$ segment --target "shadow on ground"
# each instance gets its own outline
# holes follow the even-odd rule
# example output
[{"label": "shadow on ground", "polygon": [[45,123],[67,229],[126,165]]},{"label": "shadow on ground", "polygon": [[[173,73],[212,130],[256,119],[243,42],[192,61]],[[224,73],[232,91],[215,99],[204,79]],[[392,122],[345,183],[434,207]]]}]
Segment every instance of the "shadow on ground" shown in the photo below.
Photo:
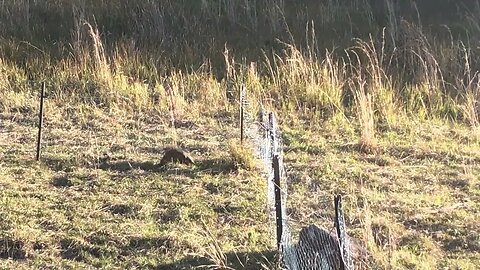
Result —
[{"label": "shadow on ground", "polygon": [[145,171],[161,171],[162,167],[155,163],[151,162],[147,162],[127,161],[118,161],[116,162],[105,162],[100,164],[99,168],[103,170],[109,170],[121,172],[124,172],[135,169],[139,169]]},{"label": "shadow on ground", "polygon": [[[64,238],[59,240],[60,256],[64,259],[82,262],[90,264],[101,258],[115,258],[124,261],[133,260],[131,265],[142,269],[175,270],[190,269],[276,269],[277,256],[275,251],[250,252],[218,254],[221,262],[217,262],[213,259],[199,256],[187,255],[183,258],[171,263],[156,263],[143,261],[139,262],[134,259],[140,255],[151,254],[165,255],[169,254],[171,250],[177,249],[193,249],[188,244],[171,237],[137,237],[133,236],[120,238],[108,232],[96,232],[81,240],[74,238]],[[0,248],[0,258],[4,257],[13,258],[24,258],[23,243],[14,242],[9,240],[9,245],[17,248],[4,251]],[[0,245],[2,240],[0,237]]]},{"label": "shadow on ground", "polygon": [[25,259],[26,257],[26,252],[24,248],[25,243],[23,241],[9,238],[10,237],[3,237],[1,238],[0,239],[0,259],[11,259],[18,260]]},{"label": "shadow on ground", "polygon": [[[197,160],[194,165],[190,165],[174,164],[172,163],[162,166],[157,163],[149,162],[141,162],[129,160],[103,162],[98,167],[99,169],[120,172],[122,173],[137,169],[148,172],[163,172],[168,173],[173,170],[177,174],[183,174],[187,176],[193,177],[200,173],[206,173],[214,175],[232,173],[238,169],[236,165],[232,161],[224,159],[216,159]],[[52,167],[61,167],[57,165]],[[60,168],[54,168],[58,170]]]},{"label": "shadow on ground", "polygon": [[224,269],[228,267],[235,269],[248,269],[252,270],[261,269],[274,269],[276,264],[276,252],[272,251],[265,251],[263,252],[239,253],[229,253],[225,254],[227,262],[227,265],[218,265],[211,260],[204,258],[192,257],[188,257],[170,264],[160,264],[152,269],[165,270],[169,269],[174,270],[201,269]]}]

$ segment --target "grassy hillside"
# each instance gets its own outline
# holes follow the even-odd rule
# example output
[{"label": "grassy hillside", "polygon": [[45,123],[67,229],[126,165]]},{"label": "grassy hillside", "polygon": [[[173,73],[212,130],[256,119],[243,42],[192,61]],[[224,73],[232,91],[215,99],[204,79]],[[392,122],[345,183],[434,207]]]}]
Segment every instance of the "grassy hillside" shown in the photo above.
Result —
[{"label": "grassy hillside", "polygon": [[[439,268],[474,269],[480,262],[477,254],[480,250],[479,212],[480,180],[480,5],[478,1],[410,1],[344,0],[266,1],[194,0],[159,1],[22,0],[0,2],[0,268],[126,268],[189,269],[200,265],[239,269],[276,268],[272,228],[266,212],[266,184],[259,169],[255,168],[250,148],[239,146],[237,126],[239,88],[245,84],[252,114],[261,105],[277,113],[283,133],[285,160],[288,169],[289,215],[295,234],[301,227],[313,223],[332,229],[331,197],[336,193],[343,194],[349,232],[368,252],[356,266],[370,269]],[[44,158],[39,163],[33,162],[40,83],[47,82]],[[172,165],[166,168],[157,168],[164,146],[177,145],[190,151],[197,163],[193,166]]]}]

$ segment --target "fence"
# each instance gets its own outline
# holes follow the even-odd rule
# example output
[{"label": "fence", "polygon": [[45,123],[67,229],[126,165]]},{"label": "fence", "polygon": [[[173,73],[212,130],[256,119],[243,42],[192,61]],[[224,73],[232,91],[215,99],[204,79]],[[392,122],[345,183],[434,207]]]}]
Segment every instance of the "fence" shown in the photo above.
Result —
[{"label": "fence", "polygon": [[[275,238],[280,257],[282,267],[289,270],[322,269],[344,269],[349,270],[354,268],[351,252],[351,247],[347,233],[341,203],[341,196],[335,196],[334,202],[335,210],[335,220],[336,234],[332,234],[326,230],[315,225],[310,225],[301,229],[297,242],[292,241],[288,217],[286,208],[288,179],[284,169],[282,136],[277,124],[276,118],[273,112],[267,112],[262,108],[259,112],[257,118],[248,113],[248,103],[246,88],[242,87],[240,91],[240,136],[242,144],[247,137],[253,142],[256,155],[262,162],[267,182],[267,205],[271,223],[275,225]],[[36,159],[40,160],[40,150],[42,134],[43,112],[43,100],[45,96],[45,84],[41,84],[40,105]]]},{"label": "fence", "polygon": [[286,207],[288,180],[283,162],[283,146],[281,136],[274,113],[265,111],[262,107],[258,113],[258,119],[246,113],[248,104],[244,86],[242,88],[240,98],[240,133],[243,141],[245,134],[253,142],[256,155],[263,163],[267,185],[267,194],[268,200],[267,205],[271,223],[275,225],[274,233],[282,267],[289,270],[322,269],[354,269],[349,238],[347,234],[341,200],[341,196],[335,196],[334,200],[336,233],[331,233],[326,230],[315,225],[310,225],[300,230],[298,241],[294,243],[292,239]]}]

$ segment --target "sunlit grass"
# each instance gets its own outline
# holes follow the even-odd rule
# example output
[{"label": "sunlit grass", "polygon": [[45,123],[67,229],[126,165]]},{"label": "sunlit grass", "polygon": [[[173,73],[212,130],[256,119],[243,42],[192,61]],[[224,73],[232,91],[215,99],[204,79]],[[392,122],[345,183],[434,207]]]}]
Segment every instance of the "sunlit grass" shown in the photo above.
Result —
[{"label": "sunlit grass", "polygon": [[[266,185],[248,142],[239,145],[238,116],[240,89],[245,86],[250,116],[263,106],[279,115],[287,166],[289,216],[295,237],[301,227],[313,223],[332,228],[331,198],[336,192],[344,195],[348,231],[366,251],[358,263],[359,268],[452,268],[473,269],[478,263],[479,164],[480,160],[478,45],[478,7],[469,9],[458,21],[432,22],[424,0],[404,15],[393,1],[388,1],[387,18],[375,18],[384,11],[361,0],[342,5],[334,1],[318,3],[287,1],[163,1],[82,1],[5,1],[0,4],[0,217],[0,239],[13,247],[0,264],[8,268],[168,268],[204,265],[221,268],[276,268],[271,230],[266,211]],[[46,81],[44,148],[41,163],[33,163],[40,82]],[[193,166],[171,165],[156,171],[164,147],[173,145],[189,149],[196,161]]]}]

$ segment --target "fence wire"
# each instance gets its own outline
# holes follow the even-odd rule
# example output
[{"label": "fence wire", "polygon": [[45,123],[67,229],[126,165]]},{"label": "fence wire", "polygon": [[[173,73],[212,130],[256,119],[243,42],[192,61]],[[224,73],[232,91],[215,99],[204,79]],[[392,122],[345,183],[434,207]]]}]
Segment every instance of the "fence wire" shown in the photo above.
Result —
[{"label": "fence wire", "polygon": [[[278,245],[283,269],[295,270],[354,269],[353,264],[349,239],[346,232],[345,221],[341,207],[341,197],[335,197],[336,218],[335,223],[337,230],[337,235],[315,225],[311,225],[300,230],[298,241],[293,242],[286,209],[288,179],[283,162],[283,148],[282,137],[276,121],[275,115],[260,108],[256,116],[252,112],[243,88],[241,94],[241,101],[244,120],[245,134],[246,138],[253,143],[255,156],[261,161],[267,183],[267,205],[272,234],[272,244]],[[278,159],[280,179],[280,203],[275,197],[275,176],[273,164],[274,157]],[[280,210],[276,209],[276,202],[280,204]],[[282,218],[278,220],[279,213]],[[279,235],[278,228],[281,230]]]}]

